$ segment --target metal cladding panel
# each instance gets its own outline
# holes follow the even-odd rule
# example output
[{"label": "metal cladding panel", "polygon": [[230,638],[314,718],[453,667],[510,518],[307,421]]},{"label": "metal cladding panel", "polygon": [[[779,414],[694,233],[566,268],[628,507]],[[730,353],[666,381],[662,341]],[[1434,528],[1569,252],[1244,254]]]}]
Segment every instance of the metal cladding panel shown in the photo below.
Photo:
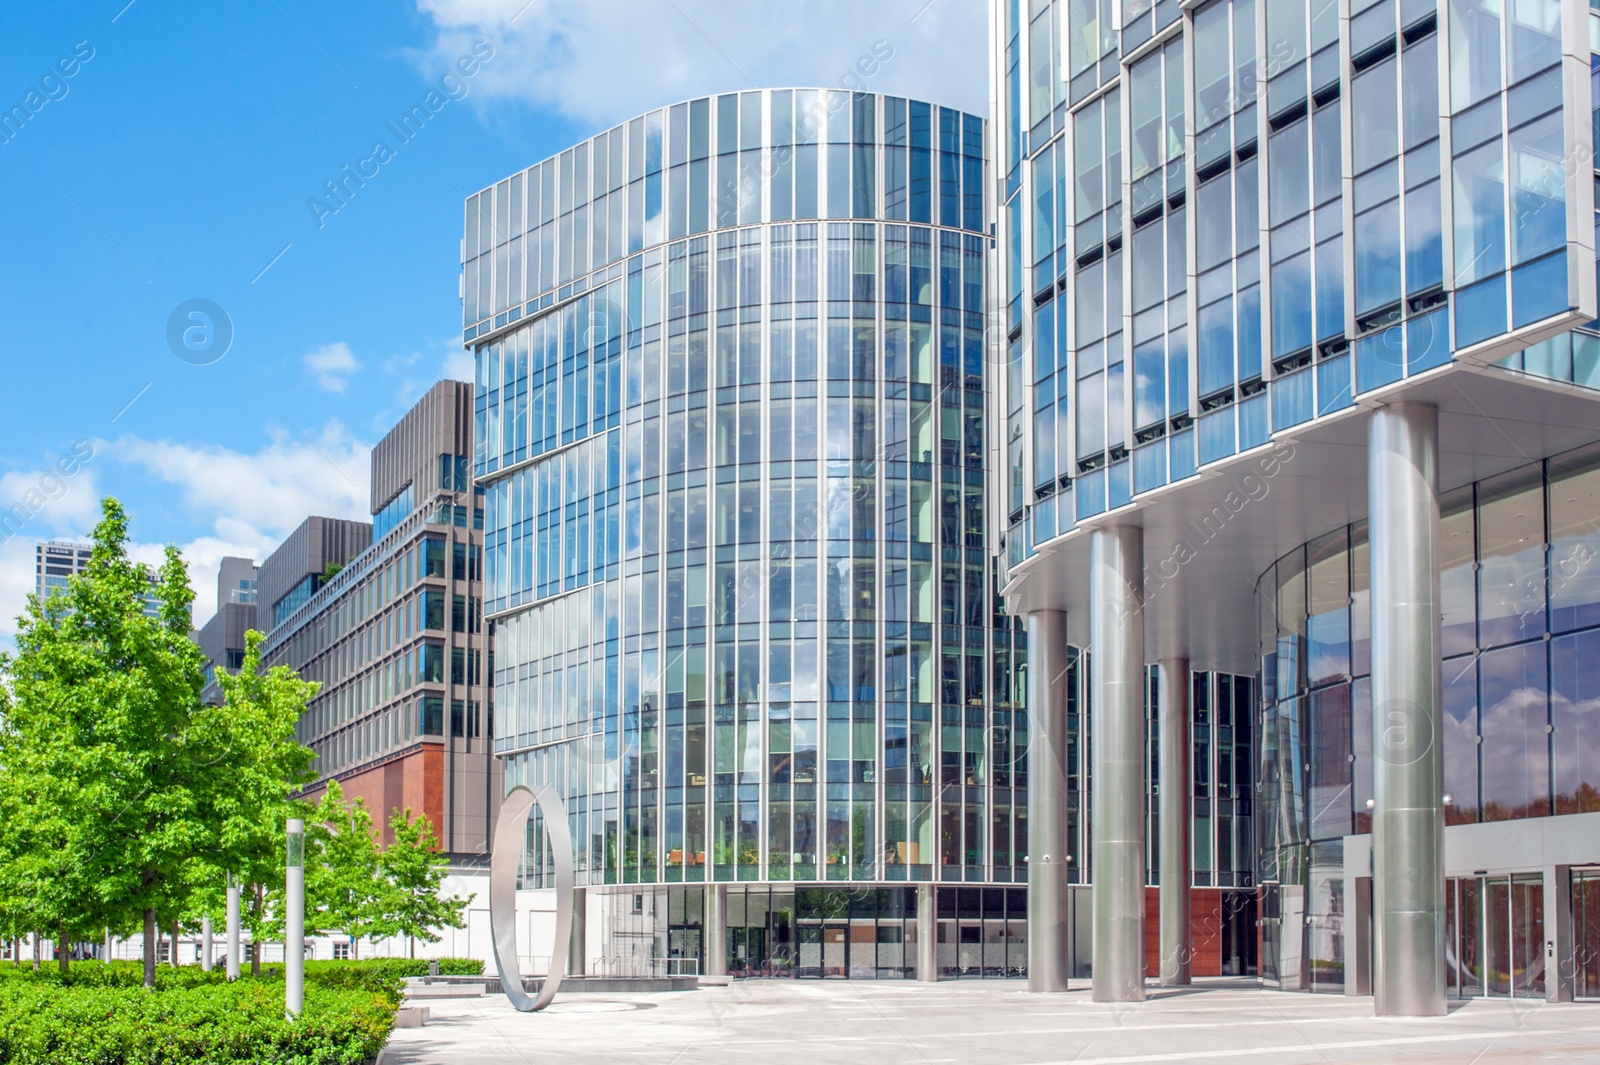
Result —
[{"label": "metal cladding panel", "polygon": [[330,563],[343,564],[371,545],[372,526],[365,522],[314,516],[308,518],[261,564],[259,580],[259,603],[269,615],[273,606],[307,576],[322,572]]},{"label": "metal cladding panel", "polygon": [[439,455],[470,455],[472,439],[472,383],[446,380],[439,382],[390,430],[372,451],[370,512],[376,514],[409,485],[415,487],[415,501],[419,504],[440,489]]}]

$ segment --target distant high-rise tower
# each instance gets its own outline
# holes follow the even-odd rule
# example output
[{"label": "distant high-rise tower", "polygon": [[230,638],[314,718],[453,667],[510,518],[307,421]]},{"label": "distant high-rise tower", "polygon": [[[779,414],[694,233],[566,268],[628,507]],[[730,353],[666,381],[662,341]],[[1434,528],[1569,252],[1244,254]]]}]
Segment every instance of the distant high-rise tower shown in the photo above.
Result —
[{"label": "distant high-rise tower", "polygon": [[[36,593],[41,600],[50,595],[66,592],[70,578],[82,572],[88,566],[92,552],[92,545],[65,541],[43,541],[36,544]],[[143,612],[152,617],[159,615],[159,602],[153,593],[142,596]]]}]

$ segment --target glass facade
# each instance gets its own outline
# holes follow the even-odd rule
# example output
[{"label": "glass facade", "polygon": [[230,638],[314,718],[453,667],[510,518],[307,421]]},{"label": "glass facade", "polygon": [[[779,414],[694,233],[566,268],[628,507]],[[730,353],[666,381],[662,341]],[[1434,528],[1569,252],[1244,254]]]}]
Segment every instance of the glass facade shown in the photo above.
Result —
[{"label": "glass facade", "polygon": [[[773,90],[696,100],[648,113],[468,200],[466,334],[477,358],[475,474],[485,489],[485,610],[494,627],[495,740],[508,783],[554,782],[570,807],[580,885],[780,883],[791,900],[811,881],[1009,883],[1025,880],[1025,730],[1014,666],[1025,644],[1017,624],[999,613],[986,520],[984,123],[930,104],[872,94]],[[806,969],[806,922],[797,914],[791,939],[793,964]],[[742,965],[767,966],[745,942]]]},{"label": "glass facade", "polygon": [[1591,110],[1600,104],[1600,81],[1583,58],[1600,45],[1599,14],[1564,18],[1562,1],[1352,0],[1224,0],[1182,5],[1176,0],[996,0],[1003,49],[997,57],[999,282],[1007,340],[996,390],[1007,476],[996,483],[1008,570],[1090,517],[1118,509],[1306,424],[1347,411],[1362,396],[1464,359],[1592,387],[1600,386],[1600,335],[1579,328],[1596,313]]},{"label": "glass facade", "polygon": [[[1593,563],[1600,554],[1600,448],[1560,455],[1448,493],[1441,498],[1443,749],[1447,825],[1465,825],[1600,811],[1600,575]],[[1370,832],[1373,775],[1368,545],[1364,523],[1334,531],[1291,552],[1260,577],[1262,677],[1257,839],[1264,912],[1264,961],[1306,966],[1277,975],[1311,987],[1343,987],[1344,835]],[[1539,951],[1543,936],[1526,932],[1539,917],[1520,894],[1516,877],[1450,881],[1450,978],[1453,994],[1543,994],[1542,987],[1494,983],[1512,969],[1484,951]],[[1304,943],[1283,943],[1280,937],[1301,934],[1282,914],[1285,898],[1304,908]]]}]

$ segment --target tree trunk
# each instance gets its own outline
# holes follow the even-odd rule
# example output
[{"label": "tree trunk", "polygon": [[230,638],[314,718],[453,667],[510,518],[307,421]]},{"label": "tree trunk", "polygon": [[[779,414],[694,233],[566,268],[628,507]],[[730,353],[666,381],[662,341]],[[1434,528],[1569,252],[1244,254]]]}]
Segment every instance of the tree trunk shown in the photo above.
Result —
[{"label": "tree trunk", "polygon": [[415,940],[414,936],[408,936],[409,950],[409,957],[414,960],[415,956]]},{"label": "tree trunk", "polygon": [[175,968],[181,964],[178,955],[178,949],[180,929],[179,922],[175,921],[172,926],[171,945],[171,950],[169,956],[169,960],[172,967]]},{"label": "tree trunk", "polygon": [[360,961],[359,952],[359,938],[352,936],[351,938],[352,954],[352,959],[356,961]]},{"label": "tree trunk", "polygon": [[40,936],[36,931],[32,935],[32,969],[37,972],[41,969],[42,949],[42,941]]},{"label": "tree trunk", "polygon": [[143,986],[148,989],[153,989],[155,985],[158,933],[155,910],[147,907],[143,913]]},{"label": "tree trunk", "polygon": [[69,973],[70,951],[65,923],[62,922],[58,931],[59,937],[56,944],[56,949],[58,965],[58,970],[63,977]]},{"label": "tree trunk", "polygon": [[[251,904],[252,923],[254,927],[259,927],[260,916],[263,905],[263,888],[259,884],[253,889]],[[260,944],[256,943],[252,934],[251,959],[251,976],[259,976],[260,972],[261,956]]]}]

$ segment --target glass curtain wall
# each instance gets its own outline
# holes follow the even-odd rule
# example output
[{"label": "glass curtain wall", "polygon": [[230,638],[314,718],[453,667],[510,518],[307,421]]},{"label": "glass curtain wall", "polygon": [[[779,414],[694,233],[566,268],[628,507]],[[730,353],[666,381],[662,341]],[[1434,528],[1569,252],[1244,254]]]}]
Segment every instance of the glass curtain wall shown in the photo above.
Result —
[{"label": "glass curtain wall", "polygon": [[[1585,448],[1444,494],[1440,502],[1446,823],[1460,825],[1600,811],[1600,582],[1591,561],[1600,556],[1600,450]],[[1286,556],[1262,576],[1257,588],[1263,605],[1258,815],[1255,819],[1259,874],[1264,888],[1264,950],[1288,987],[1342,985],[1342,836],[1370,832],[1373,770],[1370,682],[1370,581],[1365,524],[1329,533]],[[1534,993],[1515,930],[1542,921],[1527,899],[1513,906],[1522,880],[1463,880],[1455,890],[1454,986],[1461,993]]]},{"label": "glass curtain wall", "polygon": [[1592,253],[1590,220],[1568,204],[1589,201],[1588,167],[1562,164],[1591,158],[1589,114],[1569,122],[1565,109],[1600,107],[1600,83],[1573,99],[1600,39],[1600,11],[1562,23],[1562,0],[1350,0],[1208,0],[998,0],[1004,45],[995,70],[1005,136],[997,213],[1000,283],[1006,297],[1005,377],[995,385],[1010,473],[1003,490],[1006,565],[1013,568],[1082,519],[1126,505],[1316,419],[1350,409],[1357,396],[1448,365],[1459,353],[1525,346],[1500,364],[1527,373],[1600,388],[1600,340],[1571,297]]},{"label": "glass curtain wall", "polygon": [[[496,749],[506,759],[508,783],[551,782],[564,792],[572,822],[580,884],[1025,881],[1027,727],[1016,677],[1026,645],[1014,621],[1000,614],[986,536],[984,125],[979,118],[918,101],[865,93],[771,90],[688,101],[626,123],[470,198],[467,209],[466,330],[477,359],[478,479],[486,486],[485,613],[495,623]],[[746,959],[773,958],[772,937],[745,941]],[[542,883],[539,847],[529,883]]]}]

